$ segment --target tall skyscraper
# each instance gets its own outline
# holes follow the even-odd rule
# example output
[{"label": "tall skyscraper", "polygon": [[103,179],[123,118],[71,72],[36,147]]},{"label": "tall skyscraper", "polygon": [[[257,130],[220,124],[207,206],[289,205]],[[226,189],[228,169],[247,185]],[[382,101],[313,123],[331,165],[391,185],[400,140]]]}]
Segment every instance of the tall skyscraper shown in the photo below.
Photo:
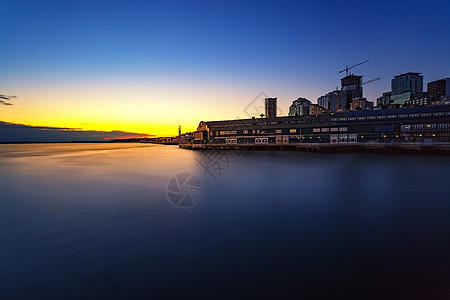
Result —
[{"label": "tall skyscraper", "polygon": [[276,97],[274,98],[265,98],[265,117],[268,118],[275,118],[277,115],[277,99]]}]

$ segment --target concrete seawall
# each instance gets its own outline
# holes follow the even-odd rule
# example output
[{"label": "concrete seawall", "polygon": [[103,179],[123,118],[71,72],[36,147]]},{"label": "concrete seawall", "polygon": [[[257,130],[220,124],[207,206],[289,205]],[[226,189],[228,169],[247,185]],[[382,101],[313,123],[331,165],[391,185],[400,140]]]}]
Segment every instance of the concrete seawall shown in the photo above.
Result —
[{"label": "concrete seawall", "polygon": [[355,153],[360,152],[383,153],[391,153],[444,155],[450,155],[450,143],[439,143],[431,145],[426,145],[418,143],[364,143],[342,144],[316,143],[300,143],[296,144],[180,144],[179,147],[184,149],[199,150],[215,149],[226,150],[236,150],[240,151],[251,150],[256,150],[295,151],[320,152],[325,153]]}]

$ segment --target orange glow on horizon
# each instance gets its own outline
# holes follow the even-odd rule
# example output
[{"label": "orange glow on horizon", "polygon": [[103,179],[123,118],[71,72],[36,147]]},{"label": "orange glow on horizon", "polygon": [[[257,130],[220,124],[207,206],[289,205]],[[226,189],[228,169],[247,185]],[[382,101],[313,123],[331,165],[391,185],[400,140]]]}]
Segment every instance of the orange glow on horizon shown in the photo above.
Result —
[{"label": "orange glow on horizon", "polygon": [[[0,120],[18,124],[64,128],[87,131],[120,131],[151,136],[177,136],[180,124],[182,133],[195,131],[200,121],[226,120],[249,117],[245,110],[260,92],[259,88],[244,82],[225,82],[208,78],[195,81],[186,76],[170,78],[148,78],[144,77],[131,78],[57,78],[42,78],[23,81],[20,86],[11,85],[6,93],[18,95],[11,106],[0,106]],[[286,112],[293,96],[276,94],[286,102],[279,101],[279,106]]]}]

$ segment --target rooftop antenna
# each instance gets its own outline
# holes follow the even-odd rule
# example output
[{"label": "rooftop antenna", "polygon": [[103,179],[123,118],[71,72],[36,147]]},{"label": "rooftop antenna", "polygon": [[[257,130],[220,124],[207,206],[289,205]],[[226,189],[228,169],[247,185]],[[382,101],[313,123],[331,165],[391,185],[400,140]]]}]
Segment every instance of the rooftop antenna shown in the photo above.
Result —
[{"label": "rooftop antenna", "polygon": [[350,75],[349,74],[349,70],[355,67],[365,63],[369,61],[370,60],[365,60],[367,61],[364,61],[349,67],[350,66],[346,66],[346,68],[338,72],[341,73],[345,71],[346,71],[346,76]]}]

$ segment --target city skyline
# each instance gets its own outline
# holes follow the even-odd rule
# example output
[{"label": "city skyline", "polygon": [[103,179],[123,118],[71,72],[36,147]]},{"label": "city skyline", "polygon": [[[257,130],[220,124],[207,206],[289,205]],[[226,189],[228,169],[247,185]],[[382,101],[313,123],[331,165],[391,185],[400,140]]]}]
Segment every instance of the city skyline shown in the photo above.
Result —
[{"label": "city skyline", "polygon": [[372,102],[391,89],[390,80],[401,73],[420,72],[424,77],[424,91],[428,82],[450,77],[450,40],[450,25],[447,17],[450,7],[449,1],[407,1],[367,3],[352,1],[336,3],[324,1],[310,3],[272,2],[244,3],[175,2],[170,4],[156,1],[149,3],[139,1],[114,3],[99,1],[94,4],[82,1],[63,3],[55,1],[3,1],[0,5],[0,14],[6,25],[0,32],[0,36],[7,47],[0,48],[0,94],[10,98],[9,105],[0,105],[0,121],[27,125],[102,131],[118,130],[149,135],[176,135],[180,123],[184,132],[195,130],[200,120],[219,120],[246,117],[242,110],[261,92],[276,98],[286,114],[293,100],[303,97],[317,104],[317,98],[340,86],[341,69],[368,59],[368,63],[351,70],[355,75],[364,75],[363,81],[378,77],[382,78],[364,87],[364,96]]}]

